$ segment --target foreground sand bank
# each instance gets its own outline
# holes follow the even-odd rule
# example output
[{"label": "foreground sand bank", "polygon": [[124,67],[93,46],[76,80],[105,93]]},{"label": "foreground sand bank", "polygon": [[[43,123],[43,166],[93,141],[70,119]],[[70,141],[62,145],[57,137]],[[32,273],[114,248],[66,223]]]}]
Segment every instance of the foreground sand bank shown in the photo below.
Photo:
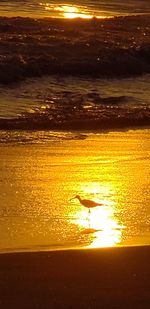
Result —
[{"label": "foreground sand bank", "polygon": [[122,248],[95,249],[91,250],[79,250],[32,253],[24,253],[4,254],[0,255],[0,300],[1,308],[54,308],[130,308],[143,309],[149,307],[150,299],[150,284],[149,280],[150,276],[150,266],[149,261],[150,251],[150,247],[126,247]]}]

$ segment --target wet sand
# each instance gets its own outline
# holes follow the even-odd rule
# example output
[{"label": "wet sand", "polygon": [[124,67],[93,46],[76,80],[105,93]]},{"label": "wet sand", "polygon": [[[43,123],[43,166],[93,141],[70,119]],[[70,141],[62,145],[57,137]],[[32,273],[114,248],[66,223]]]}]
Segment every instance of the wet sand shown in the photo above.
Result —
[{"label": "wet sand", "polygon": [[150,301],[150,284],[149,280],[150,276],[150,266],[149,261],[150,251],[150,247],[130,247],[99,249],[46,252],[1,254],[0,257],[0,300],[1,308],[29,308],[86,308],[125,308],[148,309]]},{"label": "wet sand", "polygon": [[[131,245],[150,245],[150,225],[149,190],[150,180],[149,176],[150,156],[149,129],[133,130],[121,132],[115,132],[96,134],[81,132],[57,132],[47,131],[23,132],[19,131],[13,132],[1,132],[0,139],[0,198],[0,251],[37,251],[61,248],[88,247],[98,247],[120,245],[126,246]],[[75,199],[69,200],[78,194],[83,198],[99,201],[105,206],[92,209],[90,219],[87,210]],[[95,233],[88,233],[89,229],[95,230]]]}]

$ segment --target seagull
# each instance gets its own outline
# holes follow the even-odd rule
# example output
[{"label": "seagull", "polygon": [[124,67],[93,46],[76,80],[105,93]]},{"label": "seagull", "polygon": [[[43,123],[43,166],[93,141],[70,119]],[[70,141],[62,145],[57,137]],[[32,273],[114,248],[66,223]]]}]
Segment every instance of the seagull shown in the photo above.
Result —
[{"label": "seagull", "polygon": [[99,206],[103,206],[103,204],[90,200],[86,199],[80,199],[82,198],[78,195],[77,195],[72,199],[77,198],[79,200],[80,204],[82,204],[84,207],[89,208],[89,214],[90,212],[90,208],[93,208]]}]

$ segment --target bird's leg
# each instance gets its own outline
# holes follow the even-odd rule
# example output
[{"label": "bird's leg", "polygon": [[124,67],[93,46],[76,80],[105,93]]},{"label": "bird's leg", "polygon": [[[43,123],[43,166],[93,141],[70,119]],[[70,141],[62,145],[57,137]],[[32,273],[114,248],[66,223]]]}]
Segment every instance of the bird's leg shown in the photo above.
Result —
[{"label": "bird's leg", "polygon": [[91,212],[89,207],[88,212],[87,220],[89,221],[89,216]]}]

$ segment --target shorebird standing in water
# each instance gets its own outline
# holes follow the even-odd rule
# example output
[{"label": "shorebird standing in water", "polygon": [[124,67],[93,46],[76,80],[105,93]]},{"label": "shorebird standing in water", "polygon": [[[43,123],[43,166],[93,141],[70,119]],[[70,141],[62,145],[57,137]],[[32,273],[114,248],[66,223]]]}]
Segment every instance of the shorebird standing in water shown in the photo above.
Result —
[{"label": "shorebird standing in water", "polygon": [[78,195],[77,195],[73,198],[72,199],[78,198],[77,199],[79,200],[80,204],[81,204],[85,207],[89,209],[89,213],[90,213],[90,209],[98,206],[105,206],[102,204],[91,200],[85,199],[80,199],[82,198]]}]

